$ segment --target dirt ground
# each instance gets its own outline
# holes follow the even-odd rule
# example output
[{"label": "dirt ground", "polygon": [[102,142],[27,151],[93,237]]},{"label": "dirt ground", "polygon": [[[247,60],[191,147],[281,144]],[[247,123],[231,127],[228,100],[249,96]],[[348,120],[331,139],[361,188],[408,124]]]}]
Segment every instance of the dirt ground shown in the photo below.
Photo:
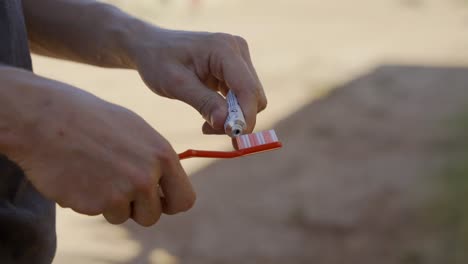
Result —
[{"label": "dirt ground", "polygon": [[126,263],[146,263],[151,257],[152,250],[161,247],[179,258],[180,263],[420,263],[447,263],[445,248],[448,242],[436,223],[425,218],[435,212],[428,210],[437,197],[440,173],[454,149],[450,134],[453,128],[450,124],[453,117],[466,110],[468,75],[468,68],[431,68],[400,66],[395,65],[382,67],[337,89],[325,98],[308,105],[277,124],[276,128],[286,146],[281,151],[230,161],[219,161],[193,174],[193,181],[199,193],[197,207],[187,214],[162,220],[158,228],[149,231],[132,224],[125,225],[131,238],[142,246],[141,253]]},{"label": "dirt ground", "polygon": [[[130,222],[117,227],[106,224],[103,218],[82,216],[63,209],[58,210],[59,249],[54,263],[437,263],[442,243],[436,230],[428,229],[419,222],[421,210],[435,191],[433,182],[450,151],[448,119],[465,109],[468,92],[468,46],[468,2],[457,0],[359,0],[354,1],[284,0],[211,0],[201,1],[201,6],[192,7],[182,0],[173,0],[163,4],[158,1],[130,1],[118,0],[118,4],[136,14],[146,17],[163,26],[180,29],[229,32],[243,36],[249,41],[255,63],[269,98],[269,107],[259,118],[259,130],[275,127],[285,147],[280,151],[229,161],[203,160],[184,161],[184,166],[191,175],[198,193],[197,205],[191,212],[174,217],[166,217],[154,228],[140,228]],[[109,70],[33,57],[37,73],[68,82],[129,108],[140,114],[168,139],[179,152],[188,148],[229,149],[228,138],[203,136],[200,132],[201,118],[188,106],[152,95],[133,71]],[[174,115],[181,121],[174,124]]]}]

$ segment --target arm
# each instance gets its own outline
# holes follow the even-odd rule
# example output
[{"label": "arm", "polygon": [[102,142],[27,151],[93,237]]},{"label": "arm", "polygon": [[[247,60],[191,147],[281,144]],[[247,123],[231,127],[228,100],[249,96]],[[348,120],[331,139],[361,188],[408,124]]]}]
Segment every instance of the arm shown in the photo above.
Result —
[{"label": "arm", "polygon": [[89,0],[24,0],[25,14],[33,51],[47,55],[102,66],[136,69],[149,88],[159,95],[183,101],[194,107],[207,120],[203,127],[203,132],[209,134],[224,133],[223,125],[227,115],[226,101],[218,92],[225,94],[230,88],[236,94],[245,116],[247,124],[247,133],[254,129],[257,113],[266,107],[266,98],[261,84],[252,63],[247,42],[240,37],[221,33],[191,32],[168,30],[151,25],[128,15],[113,6]]},{"label": "arm", "polygon": [[[37,76],[30,72],[10,67],[0,66],[0,145],[0,152],[19,165],[33,185],[46,197],[56,202],[63,207],[68,207],[80,213],[91,215],[103,214],[110,223],[119,224],[131,217],[140,224],[146,226],[154,224],[159,218],[162,212],[172,214],[189,209],[193,204],[195,196],[187,176],[183,170],[176,153],[165,139],[154,130],[140,117],[126,109],[104,101],[86,92],[71,86]],[[160,198],[157,191],[158,183],[165,194],[165,198]]]},{"label": "arm", "polygon": [[38,54],[105,67],[120,68],[135,68],[128,53],[133,31],[138,27],[143,27],[142,22],[124,13],[114,6],[92,0],[23,0],[23,3],[31,49]]}]

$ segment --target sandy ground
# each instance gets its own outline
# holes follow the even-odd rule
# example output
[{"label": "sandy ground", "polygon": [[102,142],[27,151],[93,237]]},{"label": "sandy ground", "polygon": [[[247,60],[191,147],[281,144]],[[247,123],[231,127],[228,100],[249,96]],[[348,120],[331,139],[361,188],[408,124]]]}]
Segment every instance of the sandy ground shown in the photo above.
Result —
[{"label": "sandy ground", "polygon": [[[120,226],[110,226],[100,217],[80,216],[68,210],[58,209],[59,247],[55,263],[312,263],[344,263],[387,263],[397,263],[401,256],[412,255],[411,241],[404,244],[410,225],[398,229],[407,217],[412,220],[412,207],[424,194],[410,191],[424,175],[432,174],[443,160],[439,150],[431,147],[444,138],[444,131],[438,131],[440,121],[459,110],[466,97],[467,72],[462,70],[406,68],[401,65],[440,66],[468,66],[468,6],[466,2],[454,0],[358,0],[354,1],[282,0],[275,1],[259,0],[207,0],[195,9],[190,9],[179,0],[165,4],[119,0],[120,5],[163,26],[180,29],[229,32],[243,36],[249,40],[254,60],[269,97],[269,108],[259,118],[259,130],[276,126],[285,144],[284,150],[249,158],[230,161],[190,160],[183,163],[197,187],[199,199],[193,211],[176,217],[164,217],[159,225],[148,229],[139,228],[130,223]],[[188,148],[229,149],[229,141],[223,137],[207,137],[200,134],[201,118],[188,106],[152,95],[132,71],[108,70],[34,57],[35,69],[37,73],[70,83],[136,111],[168,139],[179,152]],[[375,73],[348,83],[378,66],[387,64],[400,65],[378,69]],[[343,88],[320,100],[316,99],[335,87]]]},{"label": "sandy ground", "polygon": [[193,181],[199,193],[197,207],[187,214],[162,220],[158,229],[145,230],[133,224],[125,225],[131,237],[143,246],[138,255],[126,263],[143,263],[156,258],[154,249],[163,248],[178,258],[181,263],[369,263],[449,263],[445,246],[451,242],[441,231],[448,232],[430,219],[439,213],[434,206],[441,182],[439,177],[445,163],[456,148],[453,144],[451,120],[459,113],[466,111],[468,76],[468,69],[408,67],[395,65],[380,68],[337,89],[325,98],[308,105],[277,124],[276,128],[286,146],[279,151],[237,160],[219,161],[193,174]]}]

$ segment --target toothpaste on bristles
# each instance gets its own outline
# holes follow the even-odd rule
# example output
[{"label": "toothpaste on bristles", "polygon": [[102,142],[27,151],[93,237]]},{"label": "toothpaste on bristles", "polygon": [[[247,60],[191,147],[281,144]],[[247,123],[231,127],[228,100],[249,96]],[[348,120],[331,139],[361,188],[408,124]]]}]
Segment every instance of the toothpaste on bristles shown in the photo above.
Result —
[{"label": "toothpaste on bristles", "polygon": [[240,106],[236,97],[232,90],[229,90],[226,97],[227,102],[228,106],[228,116],[224,125],[225,133],[231,137],[237,137],[243,134],[246,128],[246,124],[244,116]]}]

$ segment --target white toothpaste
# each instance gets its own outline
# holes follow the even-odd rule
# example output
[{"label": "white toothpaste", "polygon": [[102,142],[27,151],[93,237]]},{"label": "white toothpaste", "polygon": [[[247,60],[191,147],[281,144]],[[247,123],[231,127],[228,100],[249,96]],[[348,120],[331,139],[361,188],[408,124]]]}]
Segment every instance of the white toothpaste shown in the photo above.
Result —
[{"label": "white toothpaste", "polygon": [[224,127],[226,134],[231,137],[235,137],[239,136],[243,134],[246,127],[245,119],[243,113],[239,104],[236,97],[232,91],[233,90],[229,90],[226,97],[227,102],[228,106],[228,116],[225,123]]}]

